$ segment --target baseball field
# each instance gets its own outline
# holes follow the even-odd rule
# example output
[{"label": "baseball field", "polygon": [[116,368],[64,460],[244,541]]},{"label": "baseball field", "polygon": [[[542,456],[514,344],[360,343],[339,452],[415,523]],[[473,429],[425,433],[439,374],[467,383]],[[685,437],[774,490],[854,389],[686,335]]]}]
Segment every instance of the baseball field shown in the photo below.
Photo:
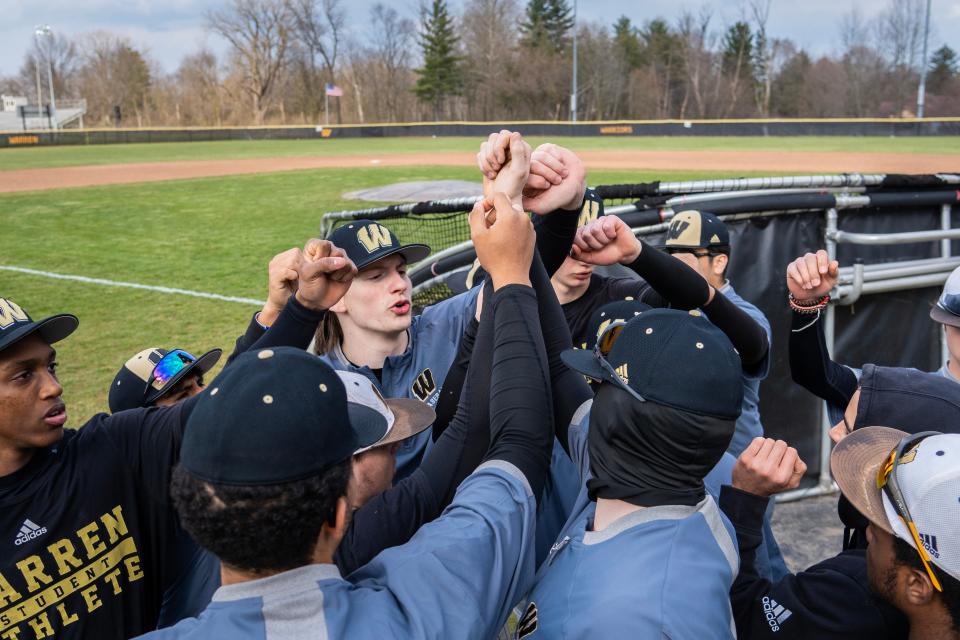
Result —
[{"label": "baseball field", "polygon": [[[343,193],[404,181],[477,180],[472,157],[481,140],[461,138],[388,138],[355,140],[209,142],[0,149],[0,294],[20,303],[34,318],[68,310],[81,318],[80,330],[58,347],[70,425],[80,425],[93,413],[106,409],[107,387],[125,358],[148,346],[181,347],[197,354],[218,345],[228,352],[266,292],[266,264],[272,256],[317,234],[322,212],[372,205],[344,198]],[[577,138],[551,140],[580,152],[588,167],[590,184],[765,175],[852,172],[924,173],[960,170],[960,138],[830,138]]]}]

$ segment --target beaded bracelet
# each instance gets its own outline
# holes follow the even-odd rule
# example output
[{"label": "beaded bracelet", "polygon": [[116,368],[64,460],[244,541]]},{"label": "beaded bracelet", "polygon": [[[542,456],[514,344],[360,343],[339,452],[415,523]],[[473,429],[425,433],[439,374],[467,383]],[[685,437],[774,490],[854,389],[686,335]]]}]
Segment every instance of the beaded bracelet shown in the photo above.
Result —
[{"label": "beaded bracelet", "polygon": [[799,302],[791,292],[788,297],[788,301],[790,306],[793,311],[803,314],[808,314],[819,313],[820,310],[826,307],[830,299],[830,295],[824,295],[815,302],[811,304],[806,304]]}]

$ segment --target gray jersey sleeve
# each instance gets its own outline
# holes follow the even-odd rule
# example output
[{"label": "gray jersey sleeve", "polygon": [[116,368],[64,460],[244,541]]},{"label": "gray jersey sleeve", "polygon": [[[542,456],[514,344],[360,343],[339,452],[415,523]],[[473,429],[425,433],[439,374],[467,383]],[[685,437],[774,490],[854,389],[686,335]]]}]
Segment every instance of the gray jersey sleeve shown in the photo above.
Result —
[{"label": "gray jersey sleeve", "polygon": [[371,587],[389,591],[390,627],[405,637],[428,638],[491,638],[505,622],[511,607],[532,585],[534,574],[534,530],[536,503],[528,484],[518,469],[506,462],[494,460],[483,464],[463,482],[452,503],[437,520],[423,526],[407,544],[386,550],[349,577],[357,587]]}]

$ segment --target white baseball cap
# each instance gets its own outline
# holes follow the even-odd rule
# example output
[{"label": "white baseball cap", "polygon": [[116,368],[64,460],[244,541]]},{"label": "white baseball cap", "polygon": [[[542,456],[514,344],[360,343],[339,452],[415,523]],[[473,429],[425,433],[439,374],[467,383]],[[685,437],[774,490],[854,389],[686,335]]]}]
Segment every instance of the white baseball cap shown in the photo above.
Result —
[{"label": "white baseball cap", "polygon": [[348,405],[352,424],[367,422],[374,422],[382,424],[379,420],[365,422],[355,414],[373,411],[386,422],[386,432],[381,431],[365,441],[361,437],[360,446],[354,453],[355,455],[376,447],[404,440],[421,432],[432,425],[436,418],[434,410],[421,401],[407,398],[398,398],[384,399],[380,392],[370,379],[362,374],[346,371],[336,371],[345,387]]},{"label": "white baseball cap", "polygon": [[[954,578],[960,580],[960,434],[939,434],[926,437],[904,455],[893,470],[922,544],[931,562]],[[873,523],[916,548],[913,536],[884,491],[877,487],[877,474],[907,433],[883,427],[865,427],[855,431],[841,440],[831,455],[831,468],[842,492],[861,513]]]}]

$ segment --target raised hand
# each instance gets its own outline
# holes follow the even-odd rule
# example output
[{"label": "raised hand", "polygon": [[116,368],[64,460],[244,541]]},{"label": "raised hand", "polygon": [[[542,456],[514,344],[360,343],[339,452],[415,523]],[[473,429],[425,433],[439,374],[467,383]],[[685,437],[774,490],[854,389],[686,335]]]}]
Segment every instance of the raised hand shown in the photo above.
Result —
[{"label": "raised hand", "polygon": [[807,253],[793,261],[787,266],[786,275],[788,289],[795,299],[802,301],[810,301],[818,299],[827,294],[836,286],[839,276],[839,263],[835,260],[831,261],[826,251],[819,250],[815,253]]},{"label": "raised hand", "polygon": [[580,261],[596,265],[629,264],[635,261],[640,254],[642,245],[625,222],[615,215],[601,217],[578,229],[571,252],[571,257]]},{"label": "raised hand", "polygon": [[583,203],[586,186],[586,169],[577,155],[568,149],[548,142],[540,146],[532,153],[530,174],[523,192],[523,208],[539,215],[544,215],[559,209],[570,210],[579,210]]},{"label": "raised hand", "polygon": [[801,460],[795,448],[789,446],[786,442],[770,438],[756,437],[738,458],[732,473],[732,487],[762,497],[767,497],[783,491],[797,488],[808,466]]},{"label": "raised hand", "polygon": [[302,253],[302,258],[298,267],[299,285],[296,295],[299,302],[309,308],[317,310],[326,310],[338,302],[346,292],[357,272],[357,268],[344,251],[327,240],[311,239],[307,243]]},{"label": "raised hand", "polygon": [[471,235],[478,258],[492,280],[494,290],[510,284],[519,284],[530,286],[529,272],[533,257],[535,236],[531,220],[523,211],[516,209],[504,193],[496,193],[492,201],[487,199],[479,201],[474,207],[469,217]]},{"label": "raised hand", "polygon": [[482,145],[477,157],[479,166],[484,174],[484,197],[492,198],[494,193],[498,192],[506,194],[516,207],[522,208],[522,192],[528,178],[532,153],[530,145],[523,140],[521,134],[504,130],[497,134],[492,134]]},{"label": "raised hand", "polygon": [[268,299],[258,315],[257,319],[260,324],[268,327],[272,325],[282,310],[290,296],[297,292],[299,275],[297,270],[302,259],[302,251],[298,248],[292,248],[273,257],[268,266]]}]

